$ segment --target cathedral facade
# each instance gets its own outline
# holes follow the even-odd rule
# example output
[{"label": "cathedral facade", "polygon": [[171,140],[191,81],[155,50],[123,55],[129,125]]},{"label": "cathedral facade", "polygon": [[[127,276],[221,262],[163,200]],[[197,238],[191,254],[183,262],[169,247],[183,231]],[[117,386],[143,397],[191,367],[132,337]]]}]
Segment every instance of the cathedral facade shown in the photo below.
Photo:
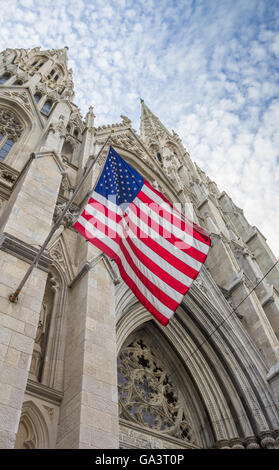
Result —
[{"label": "cathedral facade", "polygon": [[[72,77],[67,65],[67,49],[42,51],[8,48],[0,54],[0,349],[0,447],[26,449],[112,448],[171,449],[236,448],[242,449],[279,448],[279,265],[260,231],[249,223],[227,193],[221,191],[191,159],[177,133],[168,131],[142,100],[140,134],[134,130],[128,117],[122,115],[120,123],[95,127],[93,109],[91,105],[84,119],[75,104]],[[88,167],[110,134],[112,147],[147,180],[173,202],[180,202],[191,210],[190,218],[210,232],[212,243],[205,265],[167,327],[163,327],[147,312],[120,278],[115,263],[80,236],[72,225],[85,205],[109,149],[105,148],[74,202],[54,234],[15,303],[9,297],[15,290]]]}]

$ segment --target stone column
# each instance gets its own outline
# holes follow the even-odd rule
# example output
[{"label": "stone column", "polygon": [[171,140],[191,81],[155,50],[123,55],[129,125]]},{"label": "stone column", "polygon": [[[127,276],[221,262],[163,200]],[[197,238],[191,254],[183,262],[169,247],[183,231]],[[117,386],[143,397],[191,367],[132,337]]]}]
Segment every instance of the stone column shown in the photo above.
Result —
[{"label": "stone column", "polygon": [[57,448],[86,448],[95,449],[118,448],[118,405],[117,382],[114,285],[112,279],[100,253],[88,243],[86,247],[88,251],[87,256],[94,254],[99,261],[89,270],[89,263],[85,264],[86,269],[82,271],[83,275],[78,276],[72,284],[69,295],[68,314],[68,328],[65,369],[65,387],[60,416],[58,432]]},{"label": "stone column", "polygon": [[[243,316],[242,323],[252,338],[257,347],[265,357],[267,365],[271,366],[277,363],[279,356],[279,343],[259,300],[255,292],[253,292],[246,298],[249,293],[251,288],[246,285],[245,278],[243,271],[241,271],[228,242],[224,241],[220,236],[212,234],[213,245],[209,251],[207,262],[210,272],[218,286],[226,290],[231,297],[234,306],[238,305],[242,299],[246,299],[237,309],[238,314]],[[216,260],[221,260],[221,262],[216,262]]]},{"label": "stone column", "polygon": [[2,215],[2,232],[0,236],[0,349],[1,353],[0,372],[0,448],[13,448],[17,432],[32,355],[47,275],[48,265],[50,260],[44,255],[34,271],[20,294],[19,300],[17,304],[9,302],[9,296],[16,288],[26,272],[38,248],[43,242],[51,227],[52,219],[61,179],[61,174],[53,155],[49,154],[33,161],[26,174],[15,188],[9,202],[7,212]]}]

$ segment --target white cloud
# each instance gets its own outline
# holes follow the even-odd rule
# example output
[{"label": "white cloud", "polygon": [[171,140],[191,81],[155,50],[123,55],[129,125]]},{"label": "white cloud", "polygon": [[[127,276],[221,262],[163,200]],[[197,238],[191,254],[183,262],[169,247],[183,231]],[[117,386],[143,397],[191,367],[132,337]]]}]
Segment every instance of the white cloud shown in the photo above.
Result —
[{"label": "white cloud", "polygon": [[73,70],[77,104],[85,114],[90,103],[95,104],[96,125],[119,121],[122,113],[133,119],[133,127],[139,128],[140,100],[141,96],[167,127],[178,131],[192,157],[220,187],[228,192],[239,206],[243,208],[249,221],[262,231],[275,252],[279,254],[277,241],[279,228],[278,206],[279,118],[279,91],[277,62],[279,53],[278,17],[275,2],[260,0],[193,1],[189,0],[134,1],[130,0],[94,0],[35,0],[10,0],[8,9],[6,0],[0,0],[1,16],[0,48],[12,47],[29,48],[40,45],[45,48],[69,47],[69,65]]}]

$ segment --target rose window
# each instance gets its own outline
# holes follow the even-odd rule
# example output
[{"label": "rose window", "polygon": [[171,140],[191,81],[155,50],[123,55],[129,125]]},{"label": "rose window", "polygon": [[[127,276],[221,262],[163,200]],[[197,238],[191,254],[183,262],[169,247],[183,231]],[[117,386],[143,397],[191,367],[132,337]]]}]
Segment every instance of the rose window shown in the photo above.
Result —
[{"label": "rose window", "polygon": [[170,378],[161,363],[151,350],[149,346],[140,339],[131,343],[121,351],[118,360],[118,385],[119,395],[120,417],[138,424],[193,443],[194,436],[186,414],[180,399]]}]

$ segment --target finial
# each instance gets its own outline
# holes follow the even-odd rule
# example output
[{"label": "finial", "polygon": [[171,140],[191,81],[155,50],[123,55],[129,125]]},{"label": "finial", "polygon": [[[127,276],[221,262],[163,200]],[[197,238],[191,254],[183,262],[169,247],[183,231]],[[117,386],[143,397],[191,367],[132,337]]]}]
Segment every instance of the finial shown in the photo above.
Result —
[{"label": "finial", "polygon": [[94,125],[94,120],[95,116],[94,113],[93,108],[90,104],[89,109],[86,115],[86,122],[88,127],[93,127]]},{"label": "finial", "polygon": [[140,99],[140,102],[143,103],[144,103],[144,101],[141,97]]}]

